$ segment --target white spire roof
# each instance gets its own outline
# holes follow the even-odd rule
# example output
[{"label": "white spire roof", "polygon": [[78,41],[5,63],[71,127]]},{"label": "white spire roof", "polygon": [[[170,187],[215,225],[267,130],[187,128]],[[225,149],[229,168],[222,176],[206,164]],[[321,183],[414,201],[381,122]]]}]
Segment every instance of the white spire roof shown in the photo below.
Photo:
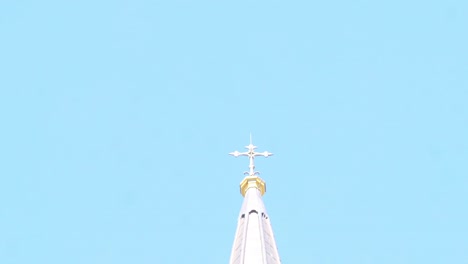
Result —
[{"label": "white spire roof", "polygon": [[262,197],[265,191],[265,183],[254,170],[255,167],[253,161],[255,156],[263,156],[267,157],[273,155],[267,152],[259,153],[254,151],[256,147],[251,144],[247,146],[248,152],[242,153],[236,151],[230,154],[236,156],[248,156],[250,160],[250,170],[247,177],[240,183],[241,192],[244,197],[244,201],[238,219],[238,224],[231,255],[230,264],[280,264],[280,260],[270,221],[269,217],[263,202]]}]

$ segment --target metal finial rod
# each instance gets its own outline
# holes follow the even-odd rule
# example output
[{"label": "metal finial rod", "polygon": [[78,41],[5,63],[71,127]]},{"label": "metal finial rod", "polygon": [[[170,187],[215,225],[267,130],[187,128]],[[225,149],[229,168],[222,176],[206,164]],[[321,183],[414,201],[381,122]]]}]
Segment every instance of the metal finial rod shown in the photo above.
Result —
[{"label": "metal finial rod", "polygon": [[231,155],[235,157],[244,156],[250,157],[249,158],[249,172],[245,172],[244,174],[248,174],[249,176],[253,176],[259,174],[258,172],[255,172],[254,158],[257,156],[261,156],[268,157],[273,155],[274,154],[267,151],[261,152],[254,152],[257,147],[252,144],[252,138],[250,134],[250,143],[249,145],[245,147],[249,150],[245,152],[240,152],[236,151],[229,153]]}]

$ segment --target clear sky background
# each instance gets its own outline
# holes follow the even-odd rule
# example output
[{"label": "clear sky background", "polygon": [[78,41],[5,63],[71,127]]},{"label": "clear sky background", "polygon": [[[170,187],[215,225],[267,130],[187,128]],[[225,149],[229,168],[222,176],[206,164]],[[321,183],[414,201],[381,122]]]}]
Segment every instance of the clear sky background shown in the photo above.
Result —
[{"label": "clear sky background", "polygon": [[468,263],[468,2],[464,0],[318,1],[151,1],[147,0],[81,1],[17,1],[1,1],[0,7],[0,264],[228,263],[242,199],[238,186],[249,163],[245,158],[234,158],[226,154],[248,144],[250,131],[260,151],[269,150],[276,155],[256,162],[268,187],[265,199],[283,263],[364,264],[449,264]]}]

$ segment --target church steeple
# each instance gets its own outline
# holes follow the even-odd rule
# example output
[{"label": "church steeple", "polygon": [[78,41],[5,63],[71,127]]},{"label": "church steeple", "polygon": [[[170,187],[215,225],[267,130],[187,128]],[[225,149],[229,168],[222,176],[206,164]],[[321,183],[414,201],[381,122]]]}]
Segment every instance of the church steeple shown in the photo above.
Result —
[{"label": "church steeple", "polygon": [[280,260],[269,217],[263,202],[262,197],[266,191],[266,183],[259,177],[259,173],[255,171],[254,158],[258,156],[268,157],[274,155],[266,151],[261,153],[254,151],[257,147],[252,144],[252,139],[250,139],[250,144],[245,147],[249,150],[245,152],[235,151],[229,154],[236,157],[241,156],[245,156],[249,157],[249,171],[244,173],[245,177],[240,184],[240,189],[241,193],[244,197],[244,201],[238,219],[238,224],[231,255],[230,264],[279,264]]}]

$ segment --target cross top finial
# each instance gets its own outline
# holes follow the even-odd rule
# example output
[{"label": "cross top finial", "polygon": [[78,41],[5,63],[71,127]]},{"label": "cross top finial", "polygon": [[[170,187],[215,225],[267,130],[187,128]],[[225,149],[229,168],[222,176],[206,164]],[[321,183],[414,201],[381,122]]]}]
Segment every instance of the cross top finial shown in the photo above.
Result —
[{"label": "cross top finial", "polygon": [[252,144],[252,137],[250,133],[250,143],[249,145],[245,147],[249,150],[245,152],[240,152],[236,151],[229,153],[231,155],[235,157],[244,156],[250,157],[249,158],[249,171],[244,172],[244,175],[255,176],[253,175],[257,175],[260,173],[255,171],[254,158],[257,156],[263,156],[267,158],[268,157],[273,155],[274,154],[267,151],[261,152],[257,152],[254,150],[258,147]]}]

